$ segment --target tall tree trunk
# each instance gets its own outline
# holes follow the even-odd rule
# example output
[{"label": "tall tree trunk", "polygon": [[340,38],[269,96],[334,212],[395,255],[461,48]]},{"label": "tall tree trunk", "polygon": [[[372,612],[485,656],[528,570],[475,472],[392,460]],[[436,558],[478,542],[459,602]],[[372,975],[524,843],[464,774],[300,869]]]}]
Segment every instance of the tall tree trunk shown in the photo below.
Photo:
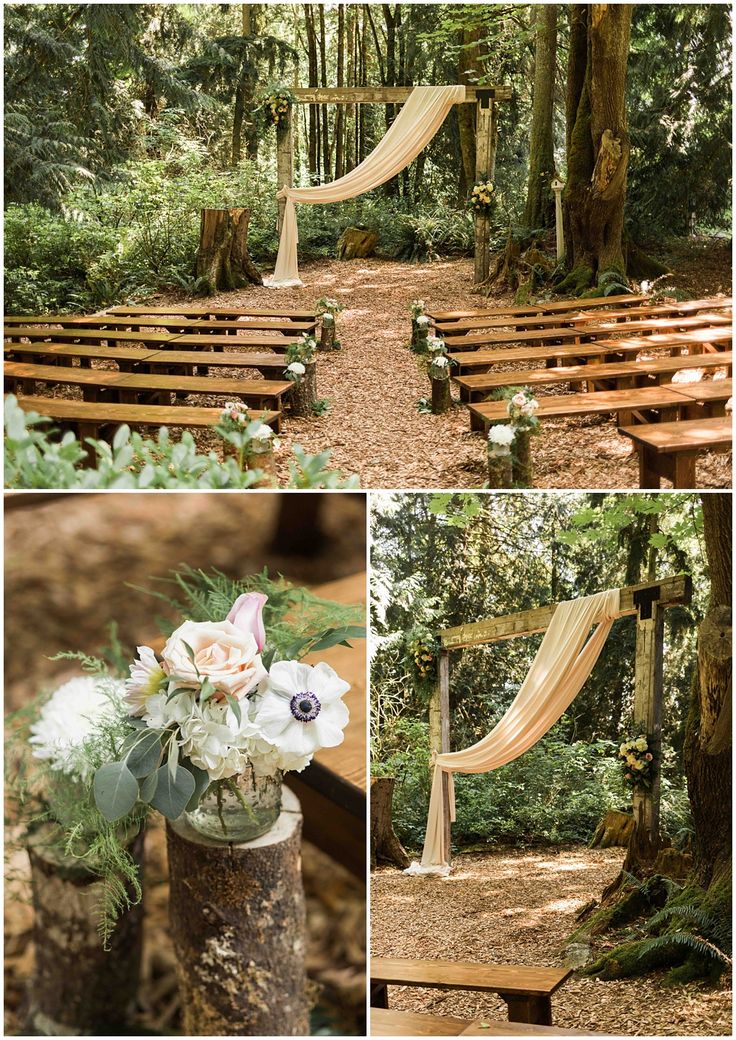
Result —
[{"label": "tall tree trunk", "polygon": [[[359,39],[360,51],[360,86],[367,86],[368,47],[367,22],[364,5]],[[362,162],[367,154],[366,117],[366,105],[358,105],[359,115],[359,139],[358,162]]]},{"label": "tall tree trunk", "polygon": [[[384,18],[386,43],[385,62],[385,86],[397,86],[397,29],[400,24],[401,17],[399,4],[395,4],[393,12],[390,4],[382,4]],[[393,177],[383,185],[383,192],[388,197],[395,197],[399,195],[399,182],[398,177]],[[385,107],[385,127],[387,131],[396,117],[396,106],[388,103]]]},{"label": "tall tree trunk", "polygon": [[[323,180],[328,183],[331,178],[331,153],[329,135],[329,127],[328,106],[324,104],[321,108],[322,136],[322,160]],[[318,7],[319,15],[319,47],[321,83],[325,89],[328,85],[327,79],[326,48],[325,8],[321,3]]]},{"label": "tall tree trunk", "polygon": [[548,227],[554,222],[554,203],[550,186],[554,172],[554,98],[556,63],[557,25],[557,4],[552,4],[536,5],[536,40],[532,119],[530,141],[529,172],[526,203],[523,220],[527,228]]},{"label": "tall tree trunk", "polygon": [[[625,92],[632,4],[593,4],[588,7],[586,65],[568,149],[568,177],[564,198],[568,233],[567,249],[570,274],[558,287],[559,292],[579,291],[595,283],[604,271],[615,270],[624,276],[625,266],[622,242],[627,173],[630,146],[626,119]],[[574,85],[582,81],[577,61],[583,52],[577,37],[568,70]],[[568,105],[574,105],[574,93],[569,82]]]},{"label": "tall tree trunk", "polygon": [[[346,79],[348,87],[355,86],[356,82],[355,75],[355,31],[357,12],[355,5],[348,5],[346,23],[346,39],[347,61]],[[357,106],[353,105],[345,110],[345,146],[344,173],[349,172],[354,166],[356,123],[357,125]]]},{"label": "tall tree trunk", "polygon": [[[345,105],[338,105],[335,123],[335,180],[344,175],[345,121]],[[336,77],[337,88],[344,87],[345,55],[345,4],[338,4],[337,44]]]},{"label": "tall tree trunk", "polygon": [[[468,194],[475,182],[476,170],[476,131],[475,122],[476,106],[472,104],[456,105],[463,173],[463,179]],[[481,32],[479,28],[465,29],[461,33],[461,46],[458,67],[458,83],[470,86],[475,86],[481,74],[481,51],[480,46]]]},{"label": "tall tree trunk", "polygon": [[[319,107],[311,104],[307,106],[309,111],[308,152],[308,165],[310,182],[316,184],[319,180]],[[319,85],[313,5],[304,3],[305,25],[307,40],[307,49],[309,85],[315,87]]]},{"label": "tall tree trunk", "polygon": [[684,747],[685,766],[695,833],[695,869],[697,882],[705,887],[730,875],[731,851],[731,674],[732,531],[731,494],[702,494],[704,535],[711,588],[708,609],[698,631],[698,666],[693,686]]}]

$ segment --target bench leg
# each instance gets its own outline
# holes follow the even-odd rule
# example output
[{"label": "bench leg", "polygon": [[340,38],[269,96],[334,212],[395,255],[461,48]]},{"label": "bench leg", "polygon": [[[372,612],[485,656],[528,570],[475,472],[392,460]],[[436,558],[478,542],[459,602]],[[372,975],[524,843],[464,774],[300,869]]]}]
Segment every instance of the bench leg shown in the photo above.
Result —
[{"label": "bench leg", "polygon": [[386,1009],[388,1008],[388,990],[387,985],[379,983],[377,984],[372,984],[370,990],[370,1003],[371,1007]]},{"label": "bench leg", "polygon": [[472,411],[470,413],[470,430],[476,432],[484,432],[485,428],[483,418]]},{"label": "bench leg", "polygon": [[660,489],[661,483],[659,461],[657,453],[653,451],[644,444],[638,444],[639,463],[639,486],[643,489]]},{"label": "bench leg", "polygon": [[500,995],[508,1005],[508,1017],[510,1022],[515,1022],[548,1026],[552,1026],[551,998],[540,996],[519,997],[521,996],[501,993]]},{"label": "bench leg", "polygon": [[675,489],[693,489],[696,487],[695,475],[695,467],[696,459],[695,455],[690,455],[686,453],[678,453],[674,458],[672,482]]}]

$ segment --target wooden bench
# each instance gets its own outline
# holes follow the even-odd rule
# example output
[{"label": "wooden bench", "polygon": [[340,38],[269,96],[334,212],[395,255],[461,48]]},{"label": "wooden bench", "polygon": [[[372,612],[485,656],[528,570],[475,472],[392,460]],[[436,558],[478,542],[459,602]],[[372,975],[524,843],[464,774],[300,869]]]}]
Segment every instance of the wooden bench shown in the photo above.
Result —
[{"label": "wooden bench", "polygon": [[638,452],[639,464],[639,487],[648,489],[660,487],[662,478],[669,480],[675,489],[692,489],[696,488],[695,471],[697,457],[705,450],[721,452],[729,450],[732,445],[732,422],[729,416],[711,418],[621,427],[618,433],[631,438]]},{"label": "wooden bench", "polygon": [[378,1007],[388,1008],[388,985],[488,992],[497,993],[507,1004],[509,1021],[552,1026],[551,996],[573,973],[571,968],[530,968],[512,965],[497,965],[439,960],[421,960],[372,957],[371,962],[371,1005]]},{"label": "wooden bench", "polygon": [[528,347],[514,348],[500,348],[470,352],[449,353],[455,372],[460,375],[487,371],[495,365],[513,362],[546,362],[548,366],[579,360],[594,359],[600,362],[608,360],[619,360],[625,357],[655,350],[666,350],[676,357],[687,347],[689,354],[713,353],[730,344],[732,339],[732,327],[698,329],[687,333],[655,334],[649,336],[618,339],[607,339],[581,344],[551,344],[537,349]]},{"label": "wooden bench", "polygon": [[694,317],[647,319],[629,322],[591,325],[587,324],[564,328],[529,329],[520,332],[495,330],[454,336],[444,335],[448,350],[457,351],[474,350],[481,346],[509,343],[575,343],[610,338],[613,332],[621,332],[628,336],[635,332],[644,334],[685,331],[712,326],[731,326],[731,317],[724,314]]},{"label": "wooden bench", "polygon": [[427,311],[427,315],[434,321],[452,321],[486,315],[491,316],[513,315],[526,316],[562,313],[584,309],[615,308],[644,305],[652,298],[648,295],[625,294],[623,295],[582,299],[545,301],[531,302],[527,304],[481,308],[467,310]]},{"label": "wooden bench", "polygon": [[[635,423],[651,421],[647,413],[655,413],[655,417],[671,411],[673,419],[688,412],[694,406],[724,406],[730,395],[730,380],[721,380],[706,384],[670,384],[654,387],[539,397],[538,418],[543,419],[571,417],[599,414],[616,414],[618,425],[625,426]],[[469,405],[472,430],[484,430],[493,423],[508,422],[507,401],[494,401]],[[687,394],[680,391],[680,386],[688,385]]]},{"label": "wooden bench", "polygon": [[475,1021],[447,1015],[434,1015],[382,1008],[372,1008],[370,1015],[370,1035],[384,1037],[415,1036],[477,1036],[492,1035],[496,1036],[601,1035],[587,1031],[496,1020],[484,1018]]},{"label": "wooden bench", "polygon": [[79,316],[60,316],[56,315],[5,317],[6,326],[21,325],[29,326],[42,325],[54,325],[65,328],[114,329],[133,331],[148,328],[160,328],[181,334],[191,331],[233,331],[239,329],[247,331],[273,331],[294,337],[295,333],[313,332],[316,327],[316,321],[296,321],[251,317],[239,318],[228,321],[211,321],[197,317],[193,318],[177,318],[167,315],[139,317],[103,314]]},{"label": "wooden bench", "polygon": [[162,375],[146,373],[132,373],[72,366],[46,365],[6,361],[4,368],[6,391],[19,387],[25,396],[36,394],[36,383],[81,387],[85,401],[98,401],[106,395],[123,404],[137,405],[142,397],[149,396],[155,399],[145,403],[162,403],[157,399],[163,395],[170,399],[164,403],[170,406],[172,395],[199,393],[241,400],[250,407],[262,410],[270,408],[282,409],[284,396],[291,392],[293,385],[290,381],[247,380],[233,377],[196,377],[181,375]]},{"label": "wooden bench", "polygon": [[120,305],[110,308],[107,313],[112,315],[135,316],[171,315],[212,320],[233,318],[264,317],[300,322],[316,320],[315,311],[297,310],[293,311],[252,308],[245,305],[241,307],[229,307],[190,305],[182,303],[163,306],[128,306]]},{"label": "wooden bench", "polygon": [[248,332],[235,335],[217,334],[208,334],[204,332],[196,334],[187,334],[175,337],[171,344],[174,349],[185,349],[189,348],[200,350],[222,351],[226,348],[235,347],[239,349],[266,348],[275,352],[284,354],[295,340],[279,334],[269,334]]},{"label": "wooden bench", "polygon": [[[80,401],[46,397],[22,396],[17,399],[20,407],[27,412],[35,412],[42,416],[75,429],[80,440],[89,437],[98,438],[101,430],[107,432],[106,427],[116,428],[123,424],[133,427],[168,427],[205,428],[213,426],[219,422],[222,409],[209,407],[147,405],[146,406]],[[268,411],[259,413],[257,417],[269,425],[277,427],[279,420],[279,412]]]},{"label": "wooden bench", "polygon": [[726,367],[730,371],[732,364],[732,351],[716,354],[672,357],[609,363],[577,365],[528,370],[495,372],[483,375],[453,376],[453,381],[459,386],[461,401],[468,402],[481,400],[496,389],[512,386],[538,387],[561,383],[566,383],[574,387],[586,384],[588,390],[603,389],[620,389],[653,383],[670,382],[675,372],[696,369],[711,370]]},{"label": "wooden bench", "polygon": [[[191,350],[153,350],[149,348],[111,347],[101,345],[42,343],[18,343],[6,342],[4,346],[4,357],[32,361],[36,360],[52,364],[62,360],[78,359],[83,367],[89,367],[92,360],[113,361],[121,371],[160,369],[166,372],[181,371],[188,374],[194,374],[197,367],[201,367],[206,352]],[[220,351],[208,353],[206,368],[253,369],[267,377],[284,374],[284,358],[279,354],[254,352],[244,353]]]},{"label": "wooden bench", "polygon": [[97,329],[39,327],[19,327],[5,326],[4,339],[15,342],[25,340],[32,342],[73,342],[103,344],[109,345],[139,343],[161,349],[169,344],[201,350],[222,350],[225,346],[246,349],[266,348],[283,354],[295,339],[284,336],[281,332],[267,333],[242,330],[237,336],[167,333],[125,331]]}]

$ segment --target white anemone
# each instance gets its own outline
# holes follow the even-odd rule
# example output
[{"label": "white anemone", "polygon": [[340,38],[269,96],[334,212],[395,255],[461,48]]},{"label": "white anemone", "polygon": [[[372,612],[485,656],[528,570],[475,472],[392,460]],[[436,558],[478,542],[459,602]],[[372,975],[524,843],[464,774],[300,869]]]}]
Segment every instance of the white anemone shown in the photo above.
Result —
[{"label": "white anemone", "polygon": [[349,720],[349,712],[341,698],[351,687],[324,661],[314,667],[294,661],[282,661],[274,664],[255,701],[254,719],[266,740],[274,745],[284,754],[310,756],[323,747],[335,747],[344,740],[343,731]]}]

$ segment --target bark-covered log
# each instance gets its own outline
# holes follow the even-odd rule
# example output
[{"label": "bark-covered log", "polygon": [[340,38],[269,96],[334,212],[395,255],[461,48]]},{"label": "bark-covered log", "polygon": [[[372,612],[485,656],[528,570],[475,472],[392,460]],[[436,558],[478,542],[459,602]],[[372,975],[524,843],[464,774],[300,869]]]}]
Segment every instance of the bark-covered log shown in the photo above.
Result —
[{"label": "bark-covered log", "polygon": [[590,844],[592,848],[598,847],[605,848],[616,846],[624,847],[628,845],[634,826],[633,814],[610,809],[604,816],[598,825]]},{"label": "bark-covered log", "polygon": [[371,868],[375,867],[379,861],[391,863],[403,869],[409,866],[409,858],[394,831],[392,817],[392,807],[395,778],[391,777],[372,778],[370,799],[371,815],[371,832],[370,836],[371,860]]},{"label": "bark-covered log", "polygon": [[518,429],[513,444],[513,482],[522,487],[532,487],[533,481],[533,467],[531,449],[531,435],[528,430]]},{"label": "bark-covered log", "polygon": [[272,830],[254,841],[242,844],[219,844],[198,834],[182,819],[167,825],[170,884],[169,912],[183,1011],[183,1032],[189,1035],[288,1036],[309,1034],[309,1005],[306,993],[305,948],[305,902],[301,874],[301,811],[294,793],[284,789],[282,813]]},{"label": "bark-covered log", "polygon": [[[29,990],[28,1029],[35,1035],[112,1035],[131,1032],[130,1017],[134,1009],[138,985],[142,944],[143,908],[141,901],[123,912],[105,951],[98,929],[100,907],[104,892],[104,883],[71,858],[50,853],[39,836],[28,848],[33,899],[35,964]],[[143,831],[130,843],[129,852],[139,866],[143,857],[143,835]]]},{"label": "bark-covered log", "polygon": [[512,458],[510,453],[506,453],[502,454],[489,451],[487,454],[488,484],[488,488],[511,488],[513,480],[512,463]]},{"label": "bark-covered log", "polygon": [[263,476],[255,486],[262,487],[269,487],[278,486],[276,460],[272,440],[257,443],[251,442],[251,449],[247,454],[245,461],[245,467],[249,470],[257,470],[262,472]]},{"label": "bark-covered log", "polygon": [[443,414],[450,410],[451,404],[450,382],[449,378],[438,378],[430,377],[431,387],[431,402],[432,414],[438,415]]},{"label": "bark-covered log", "polygon": [[197,261],[197,278],[203,280],[211,294],[220,290],[235,290],[251,283],[263,285],[262,276],[250,257],[247,244],[250,210],[243,208],[203,209],[201,213],[200,240]]},{"label": "bark-covered log", "polygon": [[322,317],[321,333],[319,343],[319,349],[323,351],[332,351],[340,348],[336,340],[336,322],[334,316],[325,313]]},{"label": "bark-covered log", "polygon": [[305,374],[295,381],[289,395],[292,414],[298,417],[309,417],[314,415],[313,406],[317,399],[316,362],[305,363]]},{"label": "bark-covered log", "polygon": [[380,238],[377,233],[372,231],[349,227],[341,235],[337,244],[337,259],[342,260],[348,260],[372,256]]}]

